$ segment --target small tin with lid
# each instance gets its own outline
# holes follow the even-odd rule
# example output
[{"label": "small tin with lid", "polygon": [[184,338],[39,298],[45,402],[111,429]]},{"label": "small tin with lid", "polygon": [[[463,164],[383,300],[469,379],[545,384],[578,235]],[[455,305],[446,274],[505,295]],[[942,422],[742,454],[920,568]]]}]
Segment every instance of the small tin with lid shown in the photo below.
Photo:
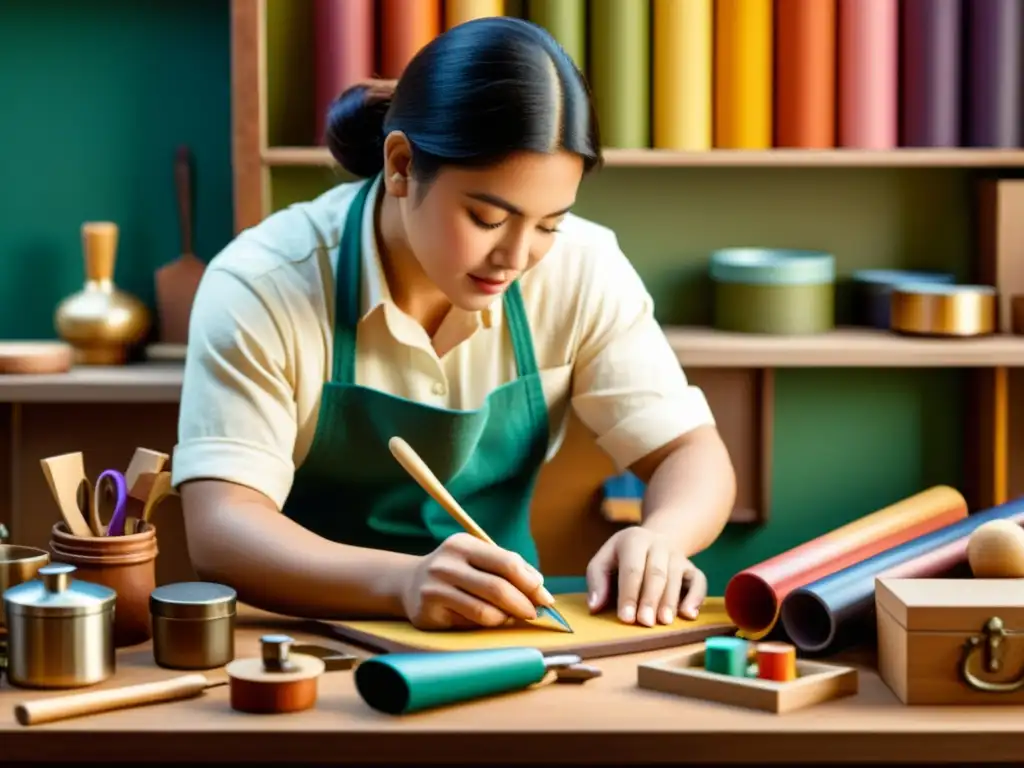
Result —
[{"label": "small tin with lid", "polygon": [[234,639],[237,598],[235,590],[224,585],[207,582],[183,582],[157,587],[150,595],[150,609],[153,632],[153,651],[156,664],[169,669],[205,670],[223,666],[235,658]]},{"label": "small tin with lid", "polygon": [[8,635],[7,678],[15,686],[38,688],[67,688],[92,685],[107,679],[114,673],[116,663],[113,635],[116,592],[108,587],[71,578],[76,567],[62,563],[52,563],[39,568],[36,578],[8,589],[3,596]]}]

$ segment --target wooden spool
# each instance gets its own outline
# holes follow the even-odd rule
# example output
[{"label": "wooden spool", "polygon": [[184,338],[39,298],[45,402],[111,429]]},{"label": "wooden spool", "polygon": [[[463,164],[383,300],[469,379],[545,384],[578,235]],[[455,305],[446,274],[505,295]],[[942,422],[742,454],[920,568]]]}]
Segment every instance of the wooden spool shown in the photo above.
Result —
[{"label": "wooden spool", "polygon": [[312,656],[290,653],[294,640],[286,635],[264,635],[261,639],[261,658],[236,659],[227,665],[226,670],[229,677],[230,706],[237,711],[256,714],[265,714],[295,712],[310,709],[316,705],[318,690],[318,678],[325,670],[325,661]]}]

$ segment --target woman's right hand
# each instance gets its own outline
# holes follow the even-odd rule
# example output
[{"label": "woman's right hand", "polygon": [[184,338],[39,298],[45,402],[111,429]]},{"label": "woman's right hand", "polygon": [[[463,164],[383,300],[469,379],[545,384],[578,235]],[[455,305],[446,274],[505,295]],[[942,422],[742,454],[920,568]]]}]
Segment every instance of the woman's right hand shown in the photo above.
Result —
[{"label": "woman's right hand", "polygon": [[518,554],[480,540],[466,533],[457,533],[446,539],[437,549],[420,559],[407,576],[402,589],[402,603],[406,616],[415,627],[426,630],[500,626],[511,618],[527,620],[536,618],[536,605],[553,605],[554,599],[542,585],[543,577]]}]

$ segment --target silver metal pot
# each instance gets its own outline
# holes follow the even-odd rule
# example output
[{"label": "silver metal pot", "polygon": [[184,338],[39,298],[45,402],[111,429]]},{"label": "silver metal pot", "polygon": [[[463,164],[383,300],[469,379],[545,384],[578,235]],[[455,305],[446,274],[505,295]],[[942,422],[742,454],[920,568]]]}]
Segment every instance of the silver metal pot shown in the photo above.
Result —
[{"label": "silver metal pot", "polygon": [[115,648],[113,640],[113,623],[116,592],[108,587],[70,578],[75,566],[55,562],[39,568],[36,579],[8,589],[3,595],[8,635],[8,655],[7,678],[13,685],[31,688],[67,688],[91,685],[109,678],[115,672]]}]

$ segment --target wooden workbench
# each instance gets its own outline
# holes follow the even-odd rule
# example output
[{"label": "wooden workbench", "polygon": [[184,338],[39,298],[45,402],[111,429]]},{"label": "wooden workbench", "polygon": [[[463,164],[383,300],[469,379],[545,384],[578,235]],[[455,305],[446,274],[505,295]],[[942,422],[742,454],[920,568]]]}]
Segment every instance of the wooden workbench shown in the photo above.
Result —
[{"label": "wooden workbench", "polygon": [[[298,715],[257,716],[235,713],[229,708],[227,686],[214,688],[198,698],[31,727],[18,726],[12,715],[14,703],[55,693],[16,690],[5,684],[0,687],[0,754],[3,761],[64,762],[253,762],[367,764],[463,763],[468,764],[728,764],[867,763],[944,764],[1015,763],[1024,760],[1024,707],[932,708],[902,706],[868,667],[862,669],[859,695],[795,713],[776,715],[706,703],[639,689],[636,685],[637,661],[674,653],[659,651],[640,655],[594,660],[605,676],[581,685],[555,685],[401,718],[377,714],[363,703],[354,688],[352,672],[332,672],[321,678],[318,708]],[[104,687],[163,679],[180,673],[156,668],[148,644],[119,653],[118,672]],[[344,649],[339,643],[300,630],[302,626],[286,618],[257,627],[251,617],[239,622],[237,655],[256,655],[260,632],[285,630],[300,642],[316,642]]]}]

